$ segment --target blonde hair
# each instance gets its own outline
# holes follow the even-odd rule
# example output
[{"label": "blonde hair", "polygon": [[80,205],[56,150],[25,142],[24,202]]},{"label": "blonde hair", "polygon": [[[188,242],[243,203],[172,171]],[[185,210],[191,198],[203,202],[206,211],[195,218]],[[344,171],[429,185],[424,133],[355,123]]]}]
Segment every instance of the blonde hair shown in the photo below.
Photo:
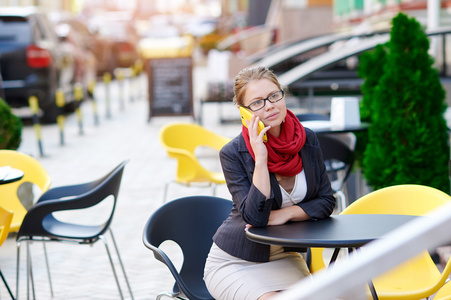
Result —
[{"label": "blonde hair", "polygon": [[246,87],[248,83],[255,80],[266,79],[270,80],[272,82],[277,85],[280,90],[284,90],[286,93],[286,88],[281,86],[276,75],[272,71],[265,67],[257,66],[259,67],[248,67],[240,71],[234,80],[234,92],[233,103],[240,106],[244,104],[244,96],[246,91]]}]

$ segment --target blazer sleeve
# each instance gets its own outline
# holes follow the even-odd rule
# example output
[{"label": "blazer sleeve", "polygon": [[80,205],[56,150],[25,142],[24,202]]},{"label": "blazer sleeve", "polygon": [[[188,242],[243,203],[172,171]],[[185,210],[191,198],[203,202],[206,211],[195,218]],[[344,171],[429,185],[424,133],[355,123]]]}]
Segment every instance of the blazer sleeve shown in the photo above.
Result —
[{"label": "blazer sleeve", "polygon": [[241,135],[233,140],[221,149],[220,154],[220,160],[222,168],[228,188],[235,206],[239,211],[242,217],[246,223],[256,227],[263,227],[267,225],[273,201],[272,197],[267,200],[265,196],[252,183],[252,177],[255,164],[250,154],[246,151],[240,151],[240,142]]}]

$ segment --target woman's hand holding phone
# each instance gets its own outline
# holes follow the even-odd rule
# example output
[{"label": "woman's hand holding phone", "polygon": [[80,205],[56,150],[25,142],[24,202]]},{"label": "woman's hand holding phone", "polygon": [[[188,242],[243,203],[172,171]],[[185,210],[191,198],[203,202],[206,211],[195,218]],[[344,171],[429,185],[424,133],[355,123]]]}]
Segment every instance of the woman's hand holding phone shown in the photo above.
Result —
[{"label": "woman's hand holding phone", "polygon": [[255,157],[256,161],[260,159],[266,161],[267,157],[267,151],[266,147],[263,142],[267,140],[266,132],[270,129],[270,126],[265,127],[263,123],[259,119],[259,117],[251,113],[247,109],[240,107],[242,122],[249,130],[249,136],[251,145],[254,152]]},{"label": "woman's hand holding phone", "polygon": [[269,172],[267,166],[268,155],[268,151],[264,141],[266,141],[266,133],[271,127],[269,126],[265,127],[263,123],[259,119],[259,117],[253,114],[246,109],[242,107],[240,107],[241,116],[244,127],[245,125],[248,129],[250,142],[252,149],[254,153],[255,167],[253,177],[253,183],[260,191],[263,195],[264,194],[268,199],[270,195]]},{"label": "woman's hand holding phone", "polygon": [[[242,124],[248,128],[253,128],[254,126],[249,124],[251,123],[252,118],[256,116],[247,109],[246,108],[239,106],[242,123]],[[269,130],[269,126],[265,131],[265,125],[259,120],[257,124],[258,124],[257,135],[260,135],[263,130],[263,134],[262,138],[265,143],[267,139],[266,131]],[[249,130],[249,134],[251,135],[251,131]]]}]

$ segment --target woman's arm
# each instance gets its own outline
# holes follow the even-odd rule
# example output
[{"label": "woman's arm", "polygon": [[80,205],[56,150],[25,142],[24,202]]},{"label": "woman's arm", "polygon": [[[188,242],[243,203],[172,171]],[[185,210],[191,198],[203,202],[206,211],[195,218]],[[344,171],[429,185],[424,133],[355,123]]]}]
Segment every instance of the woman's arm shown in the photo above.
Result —
[{"label": "woman's arm", "polygon": [[[268,197],[261,192],[253,183],[254,161],[245,147],[243,137],[239,136],[221,149],[220,154],[220,160],[222,168],[226,181],[227,186],[235,204],[245,222],[257,227],[263,227],[267,225],[269,215],[271,211],[272,201],[267,201]],[[273,197],[270,192],[270,199]],[[240,146],[244,149],[239,150]]]},{"label": "woman's arm", "polygon": [[268,221],[268,225],[279,225],[284,224],[289,221],[302,221],[310,219],[309,215],[300,207],[296,205],[292,205],[292,206],[287,207],[277,210],[272,210]]},{"label": "woman's arm", "polygon": [[267,163],[268,157],[268,152],[266,147],[263,141],[263,136],[270,127],[271,126],[265,127],[258,135],[258,124],[259,120],[260,120],[258,116],[252,115],[250,122],[246,120],[248,126],[250,142],[255,158],[255,167],[253,175],[252,181],[256,188],[260,190],[261,193],[265,195],[267,200],[270,196],[270,180],[268,167]]}]

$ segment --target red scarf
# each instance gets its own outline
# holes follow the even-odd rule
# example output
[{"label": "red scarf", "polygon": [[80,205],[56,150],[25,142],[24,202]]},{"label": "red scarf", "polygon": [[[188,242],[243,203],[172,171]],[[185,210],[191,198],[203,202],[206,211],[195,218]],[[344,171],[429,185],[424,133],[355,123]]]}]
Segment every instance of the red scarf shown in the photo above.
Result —
[{"label": "red scarf", "polygon": [[[268,151],[268,168],[270,172],[279,174],[287,177],[296,175],[301,172],[303,168],[302,159],[299,152],[305,143],[306,137],[305,130],[295,115],[288,109],[285,121],[281,125],[281,132],[278,138],[268,132],[267,133],[268,140],[265,144]],[[242,133],[248,150],[255,161],[255,156],[250,143],[248,128],[244,126],[242,128]]]}]

